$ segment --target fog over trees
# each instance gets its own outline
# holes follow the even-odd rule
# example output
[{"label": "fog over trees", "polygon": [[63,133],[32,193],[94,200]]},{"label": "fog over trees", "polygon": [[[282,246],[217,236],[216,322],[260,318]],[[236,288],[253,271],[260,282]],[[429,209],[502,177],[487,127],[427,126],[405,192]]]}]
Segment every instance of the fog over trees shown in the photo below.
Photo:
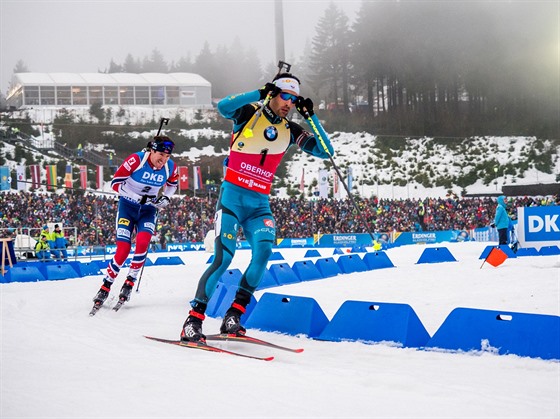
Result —
[{"label": "fog over trees", "polygon": [[[332,2],[316,24],[313,40],[307,44],[301,57],[285,57],[292,65],[292,72],[303,80],[302,93],[312,98],[318,108],[321,103],[329,111],[328,128],[355,132],[363,130],[380,135],[412,136],[533,135],[545,138],[560,138],[559,31],[559,4],[549,1],[513,2],[417,1],[413,2],[392,2],[364,1],[353,22]],[[276,63],[261,63],[255,50],[245,48],[240,38],[223,40],[230,45],[211,46],[208,42],[196,56],[164,57],[156,48],[141,59],[128,54],[121,63],[113,59],[101,72],[193,72],[201,75],[212,83],[213,96],[218,99],[228,94],[255,89],[273,77],[277,70]],[[26,68],[25,63],[18,61],[18,68]]]}]

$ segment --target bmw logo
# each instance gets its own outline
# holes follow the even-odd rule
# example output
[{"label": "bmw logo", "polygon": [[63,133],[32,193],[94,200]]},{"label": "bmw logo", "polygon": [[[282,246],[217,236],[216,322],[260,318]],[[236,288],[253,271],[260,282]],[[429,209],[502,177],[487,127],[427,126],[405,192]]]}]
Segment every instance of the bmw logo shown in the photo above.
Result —
[{"label": "bmw logo", "polygon": [[272,141],[276,140],[278,136],[278,132],[276,128],[273,126],[268,126],[264,131],[264,136],[268,141]]}]

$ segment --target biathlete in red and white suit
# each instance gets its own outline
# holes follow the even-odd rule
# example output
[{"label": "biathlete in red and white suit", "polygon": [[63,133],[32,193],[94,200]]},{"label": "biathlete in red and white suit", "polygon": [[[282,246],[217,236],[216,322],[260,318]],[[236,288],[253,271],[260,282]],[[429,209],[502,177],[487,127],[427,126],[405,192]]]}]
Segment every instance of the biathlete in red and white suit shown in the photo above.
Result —
[{"label": "biathlete in red and white suit", "polygon": [[[118,209],[116,219],[116,253],[108,265],[107,272],[100,289],[94,298],[94,303],[99,306],[103,304],[109,294],[111,286],[118,275],[120,270],[130,253],[132,235],[136,230],[136,242],[135,249],[127,277],[120,292],[119,299],[124,302],[129,300],[132,288],[141,269],[145,262],[151,238],[156,230],[157,215],[158,209],[165,207],[169,204],[171,196],[176,192],[178,184],[178,170],[175,163],[170,158],[174,145],[173,141],[165,136],[156,136],[149,144],[149,150],[138,152],[128,156],[113,176],[111,186],[119,195]],[[163,195],[157,197],[162,188]]]},{"label": "biathlete in red and white suit", "polygon": [[[300,81],[290,73],[283,73],[259,90],[226,97],[218,103],[218,110],[224,117],[234,122],[229,154],[225,162],[226,172],[216,209],[214,259],[200,279],[192,307],[182,329],[181,336],[182,341],[205,341],[202,325],[207,304],[214,292],[218,281],[230,265],[235,253],[238,228],[242,227],[245,236],[252,249],[252,259],[241,278],[234,301],[224,317],[220,332],[244,335],[245,330],[240,323],[240,318],[261,280],[272,252],[276,230],[275,220],[269,205],[269,195],[275,173],[284,155],[290,146],[297,145],[307,153],[320,158],[329,158],[334,152],[329,140],[324,134],[323,143],[311,133],[286,118],[293,105],[303,115],[307,112],[316,126],[320,125],[313,111],[313,102],[300,96]],[[260,105],[254,103],[265,98],[270,91],[272,96],[250,133],[246,129],[252,127]]]}]

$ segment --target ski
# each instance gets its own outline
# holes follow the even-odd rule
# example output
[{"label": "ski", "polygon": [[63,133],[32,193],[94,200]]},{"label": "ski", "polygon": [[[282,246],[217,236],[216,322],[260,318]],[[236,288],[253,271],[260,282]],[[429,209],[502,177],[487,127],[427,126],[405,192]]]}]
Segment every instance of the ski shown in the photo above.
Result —
[{"label": "ski", "polygon": [[119,300],[113,308],[113,311],[117,312],[123,305],[125,301],[126,300]]},{"label": "ski", "polygon": [[89,313],[89,316],[94,316],[99,310],[101,308],[102,304],[96,304],[98,303],[94,304],[94,305]]},{"label": "ski", "polygon": [[300,353],[305,350],[302,348],[292,348],[280,345],[275,344],[271,342],[263,340],[250,336],[240,336],[233,334],[214,334],[212,335],[207,335],[206,339],[210,341],[227,341],[244,342],[264,346],[271,348],[292,352],[296,353]]},{"label": "ski", "polygon": [[269,361],[273,360],[275,358],[273,356],[265,357],[260,357],[232,351],[227,350],[217,347],[209,345],[199,342],[192,342],[184,343],[179,340],[173,340],[160,338],[149,336],[143,336],[148,339],[164,343],[166,343],[188,348],[204,350],[210,352],[220,353],[232,355],[247,358],[258,360]]},{"label": "ski", "polygon": [[107,301],[98,302],[94,303],[94,304],[90,312],[89,311],[89,316],[95,316],[96,314],[105,303],[109,304],[110,303],[114,300],[114,297],[110,297]]}]

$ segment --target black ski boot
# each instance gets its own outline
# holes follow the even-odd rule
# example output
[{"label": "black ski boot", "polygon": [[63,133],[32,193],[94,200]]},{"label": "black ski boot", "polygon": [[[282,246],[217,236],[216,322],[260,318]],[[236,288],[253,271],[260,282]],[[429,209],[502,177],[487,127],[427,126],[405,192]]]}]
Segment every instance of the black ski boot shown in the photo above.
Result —
[{"label": "black ski boot", "polygon": [[124,302],[122,303],[129,301],[132,290],[134,286],[135,280],[132,276],[128,276],[125,281],[121,289],[119,296],[119,301]]},{"label": "black ski boot", "polygon": [[106,280],[104,280],[103,284],[93,299],[94,304],[90,312],[90,316],[94,316],[106,300],[109,294],[112,283]]},{"label": "black ski boot", "polygon": [[93,299],[93,301],[96,306],[100,306],[103,305],[109,294],[112,283],[108,282],[109,281],[104,280],[103,284]]},{"label": "black ski boot", "polygon": [[246,333],[246,329],[241,325],[240,318],[245,311],[244,307],[238,305],[234,303],[228,310],[225,315],[222,323],[220,329],[220,333],[225,334],[232,334],[238,336],[244,336]]},{"label": "black ski boot", "polygon": [[189,342],[193,342],[206,343],[206,336],[202,332],[202,323],[205,318],[204,314],[199,313],[193,310],[191,310],[183,326],[182,331],[180,337],[181,342],[187,343]]}]

